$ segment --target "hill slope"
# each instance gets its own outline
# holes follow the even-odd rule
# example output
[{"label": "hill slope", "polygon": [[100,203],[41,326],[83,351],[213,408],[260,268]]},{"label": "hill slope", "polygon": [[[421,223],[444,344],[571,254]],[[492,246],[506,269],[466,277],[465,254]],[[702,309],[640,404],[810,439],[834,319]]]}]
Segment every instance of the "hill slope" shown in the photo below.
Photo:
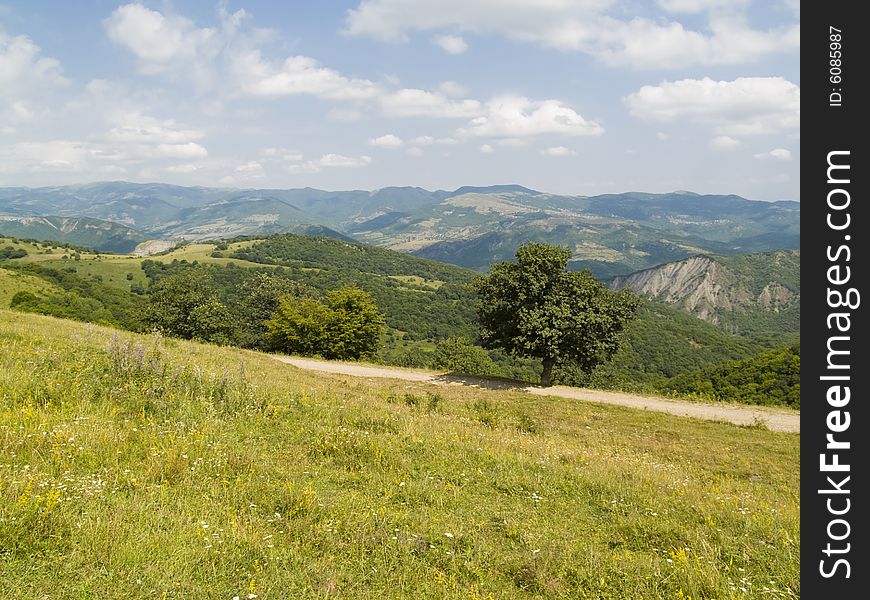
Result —
[{"label": "hill slope", "polygon": [[22,216],[0,216],[0,234],[23,239],[50,240],[94,249],[103,252],[126,253],[131,251],[140,243],[148,239],[145,235],[134,229],[114,222],[84,217]]},{"label": "hill slope", "polygon": [[308,374],[256,353],[138,335],[0,310],[0,425],[5,433],[0,451],[0,495],[0,539],[4,578],[19,596],[161,598],[288,597],[547,598],[729,597],[738,576],[746,587],[774,589],[785,597],[799,595],[799,436],[585,403],[512,393]]},{"label": "hill slope", "polygon": [[677,307],[708,322],[721,325],[731,330],[777,337],[793,336],[799,334],[800,302],[800,251],[794,250],[731,257],[699,256],[669,263],[616,279],[610,284],[613,289],[626,288],[648,297]]}]

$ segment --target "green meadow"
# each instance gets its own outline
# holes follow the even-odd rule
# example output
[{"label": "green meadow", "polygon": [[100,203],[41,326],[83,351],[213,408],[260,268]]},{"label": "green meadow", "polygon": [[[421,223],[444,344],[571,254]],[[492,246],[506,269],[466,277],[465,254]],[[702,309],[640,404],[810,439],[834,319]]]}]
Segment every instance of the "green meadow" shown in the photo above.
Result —
[{"label": "green meadow", "polygon": [[505,391],[307,373],[260,353],[132,333],[44,316],[0,310],[0,583],[6,598],[260,598],[431,598],[700,599],[799,598],[799,436],[604,405]]}]

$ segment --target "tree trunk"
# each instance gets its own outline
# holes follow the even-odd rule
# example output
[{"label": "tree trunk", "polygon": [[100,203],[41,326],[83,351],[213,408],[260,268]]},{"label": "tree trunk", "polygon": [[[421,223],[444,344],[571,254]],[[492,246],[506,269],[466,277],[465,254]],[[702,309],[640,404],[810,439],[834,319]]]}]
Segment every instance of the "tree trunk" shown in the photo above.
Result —
[{"label": "tree trunk", "polygon": [[555,362],[553,358],[548,357],[543,359],[543,367],[540,380],[540,385],[544,387],[551,387],[553,380],[553,373],[552,373]]}]

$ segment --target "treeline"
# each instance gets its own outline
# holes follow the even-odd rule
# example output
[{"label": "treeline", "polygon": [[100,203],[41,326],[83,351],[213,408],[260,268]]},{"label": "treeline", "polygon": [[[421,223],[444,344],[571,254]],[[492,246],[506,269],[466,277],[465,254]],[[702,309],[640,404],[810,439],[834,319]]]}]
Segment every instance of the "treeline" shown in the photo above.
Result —
[{"label": "treeline", "polygon": [[415,289],[421,287],[388,277],[337,266],[309,267],[285,266],[254,268],[237,267],[231,263],[225,266],[196,264],[180,261],[169,263],[145,260],[141,265],[152,285],[161,278],[182,269],[193,269],[204,274],[220,300],[232,309],[243,295],[240,291],[247,280],[257,273],[270,273],[278,280],[288,280],[307,287],[322,294],[342,287],[356,287],[369,293],[374,299],[389,327],[400,332],[407,341],[444,339],[453,336],[476,336],[473,290],[463,283],[445,283],[436,289]]},{"label": "treeline", "polygon": [[800,344],[784,348],[766,351],[742,360],[729,361],[723,364],[676,376],[658,386],[664,391],[688,395],[695,395],[707,399],[762,405],[785,406],[800,409]]},{"label": "treeline", "polygon": [[647,300],[643,302],[636,320],[628,325],[621,348],[608,363],[598,367],[588,377],[578,373],[562,373],[562,380],[577,385],[640,391],[654,391],[666,380],[676,375],[691,372],[730,360],[744,358],[766,349],[765,344],[739,336],[731,335],[713,325],[666,305]]},{"label": "treeline", "polygon": [[303,236],[292,234],[278,234],[234,251],[230,257],[258,263],[293,267],[338,270],[386,276],[411,275],[430,280],[459,284],[467,283],[477,275],[472,271],[430,260],[423,259],[370,245],[350,243],[332,238]]}]

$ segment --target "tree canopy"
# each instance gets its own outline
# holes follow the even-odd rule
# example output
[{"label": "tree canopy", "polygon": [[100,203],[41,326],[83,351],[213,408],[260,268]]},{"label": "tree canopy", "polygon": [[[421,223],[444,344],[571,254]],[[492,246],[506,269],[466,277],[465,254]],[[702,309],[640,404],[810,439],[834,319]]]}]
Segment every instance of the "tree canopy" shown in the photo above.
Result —
[{"label": "tree canopy", "polygon": [[640,300],[628,291],[611,292],[597,281],[588,270],[573,272],[566,270],[570,252],[565,248],[543,243],[526,243],[517,250],[515,261],[498,263],[492,266],[489,274],[476,280],[475,287],[479,296],[477,311],[481,327],[480,337],[486,347],[503,349],[514,355],[541,358],[543,365],[540,384],[547,386],[552,384],[552,370],[556,364],[573,364],[588,374],[599,364],[609,359],[619,347],[620,335],[626,325],[634,316]]},{"label": "tree canopy", "polygon": [[345,287],[327,292],[325,302],[310,298],[283,296],[273,317],[266,324],[274,347],[285,352],[306,355],[319,355],[329,359],[356,359],[373,356],[377,352],[384,329],[384,320],[371,296],[359,288]]},{"label": "tree canopy", "polygon": [[153,286],[145,313],[145,319],[151,325],[170,335],[183,338],[228,344],[234,325],[232,316],[217,296],[208,277],[203,273],[192,269],[188,269],[163,277]]}]

